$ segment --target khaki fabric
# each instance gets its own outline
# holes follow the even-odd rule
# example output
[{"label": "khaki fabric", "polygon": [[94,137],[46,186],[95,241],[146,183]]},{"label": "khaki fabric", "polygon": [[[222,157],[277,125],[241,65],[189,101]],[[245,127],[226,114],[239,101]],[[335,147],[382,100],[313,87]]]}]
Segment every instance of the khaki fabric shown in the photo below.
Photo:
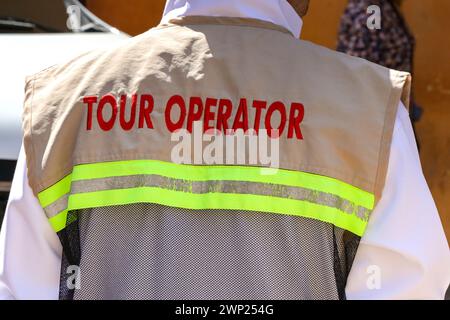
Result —
[{"label": "khaki fabric", "polygon": [[[303,140],[280,138],[280,168],[303,171],[335,178],[375,194],[378,201],[383,189],[396,111],[400,98],[408,106],[410,75],[392,70],[303,41],[297,40],[285,29],[267,22],[249,19],[233,18],[187,17],[159,26],[112,49],[89,52],[67,63],[51,67],[27,79],[25,106],[23,118],[24,139],[30,185],[36,194],[51,186],[70,173],[74,165],[119,160],[150,159],[171,161],[170,134],[165,125],[164,109],[169,98],[177,93],[186,99],[193,96],[231,99],[235,107],[244,96],[250,100],[282,101],[287,107],[293,102],[301,102],[306,110],[301,126]],[[92,130],[86,130],[87,107],[83,100],[85,96],[121,95],[150,94],[154,97],[154,110],[152,114],[153,130],[136,128],[126,132],[117,126],[107,133],[94,125]],[[249,118],[253,119],[255,110],[249,107]]]}]

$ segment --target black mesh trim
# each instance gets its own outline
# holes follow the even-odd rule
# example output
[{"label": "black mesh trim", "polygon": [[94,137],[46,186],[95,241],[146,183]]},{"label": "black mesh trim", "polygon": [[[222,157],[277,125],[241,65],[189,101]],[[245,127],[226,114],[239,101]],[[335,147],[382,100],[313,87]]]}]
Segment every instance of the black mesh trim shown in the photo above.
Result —
[{"label": "black mesh trim", "polygon": [[339,254],[335,228],[333,228],[333,234],[334,256],[334,272],[336,281],[336,285],[339,298],[339,300],[346,300],[345,288],[346,284],[347,275],[344,270],[343,267],[340,256]]},{"label": "black mesh trim", "polygon": [[345,249],[346,269],[346,275],[348,276],[352,267],[354,259],[356,255],[357,250],[359,246],[361,237],[358,236],[350,232],[346,231],[344,232],[343,241]]},{"label": "black mesh trim", "polygon": [[353,263],[360,241],[360,237],[348,231],[336,227],[333,228],[334,250],[334,269],[337,288],[338,294],[340,300],[346,300],[346,296],[345,289],[349,273],[352,267]]},{"label": "black mesh trim", "polygon": [[77,222],[78,216],[78,211],[68,212],[67,220],[66,224],[67,224],[66,228],[57,233],[62,244],[63,250],[61,266],[59,300],[73,300],[74,293],[74,289],[69,289],[67,282],[68,278],[71,274],[67,272],[69,266],[79,266],[80,264],[81,253],[80,250],[79,227]]}]

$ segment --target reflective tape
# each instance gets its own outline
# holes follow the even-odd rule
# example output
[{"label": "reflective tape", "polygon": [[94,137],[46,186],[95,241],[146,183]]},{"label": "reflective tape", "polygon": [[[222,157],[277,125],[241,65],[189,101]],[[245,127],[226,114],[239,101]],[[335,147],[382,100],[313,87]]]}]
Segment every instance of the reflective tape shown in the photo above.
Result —
[{"label": "reflective tape", "polygon": [[221,209],[251,211],[293,215],[313,218],[330,223],[359,235],[363,233],[369,216],[374,204],[374,195],[333,178],[302,172],[278,169],[269,175],[263,173],[262,168],[238,166],[198,166],[177,164],[151,160],[133,160],[79,165],[74,167],[72,174],[39,194],[39,199],[56,231],[62,230],[65,226],[64,219],[68,211],[105,206],[146,202],[191,209]]}]

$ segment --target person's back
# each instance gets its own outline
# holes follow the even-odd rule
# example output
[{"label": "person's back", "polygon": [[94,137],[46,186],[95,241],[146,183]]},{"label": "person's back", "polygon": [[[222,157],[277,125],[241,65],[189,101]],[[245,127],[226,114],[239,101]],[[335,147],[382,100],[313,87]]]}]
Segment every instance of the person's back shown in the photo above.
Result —
[{"label": "person's back", "polygon": [[[191,16],[171,20],[111,50],[90,52],[66,64],[49,68],[27,80],[24,122],[24,140],[29,182],[63,247],[59,298],[68,299],[344,299],[348,278],[359,243],[374,209],[381,200],[385,183],[396,112],[402,96],[407,104],[409,76],[296,39],[288,30],[275,24],[254,19]],[[258,152],[248,146],[229,147],[229,142],[239,138],[240,130],[254,133]],[[81,287],[69,285],[73,265],[80,269]],[[181,140],[190,138],[194,139],[180,152]],[[265,134],[272,138],[266,145]]]}]

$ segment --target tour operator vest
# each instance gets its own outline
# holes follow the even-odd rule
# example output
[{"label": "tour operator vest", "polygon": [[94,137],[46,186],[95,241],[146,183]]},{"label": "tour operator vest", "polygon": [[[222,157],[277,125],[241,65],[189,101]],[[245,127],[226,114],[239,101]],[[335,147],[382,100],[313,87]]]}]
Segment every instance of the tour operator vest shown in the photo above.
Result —
[{"label": "tour operator vest", "polygon": [[[354,256],[371,214],[381,196],[385,180],[396,112],[401,98],[408,106],[410,76],[294,38],[289,31],[277,25],[253,19],[210,17],[185,17],[154,28],[113,48],[89,52],[67,63],[51,67],[27,79],[23,127],[29,182],[63,246],[60,288],[60,299],[344,299],[346,281]],[[261,144],[256,152],[247,145],[237,145],[234,155],[226,143],[217,144],[213,153],[209,144],[219,143],[220,138],[232,139],[237,131],[270,143],[265,153]],[[240,158],[266,155],[265,161],[239,162]],[[192,139],[184,146],[193,147],[180,150],[180,144],[189,134]],[[273,163],[266,161],[270,151],[277,157]],[[183,140],[175,138],[184,132]]]}]

